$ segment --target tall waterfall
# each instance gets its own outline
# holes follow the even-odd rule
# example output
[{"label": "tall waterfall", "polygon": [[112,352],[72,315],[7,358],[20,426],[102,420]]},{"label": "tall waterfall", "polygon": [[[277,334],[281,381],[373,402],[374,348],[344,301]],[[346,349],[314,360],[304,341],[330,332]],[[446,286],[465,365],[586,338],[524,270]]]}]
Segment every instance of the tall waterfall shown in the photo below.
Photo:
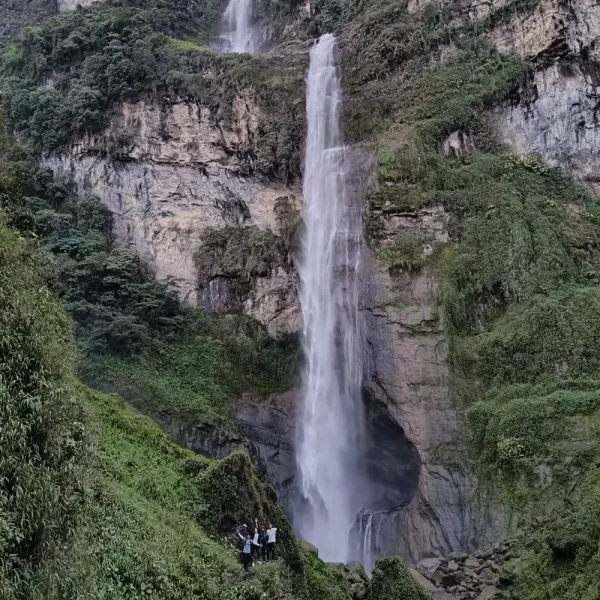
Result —
[{"label": "tall waterfall", "polygon": [[229,0],[226,10],[223,17],[223,29],[222,38],[225,52],[241,53],[253,51],[252,12],[252,0]]},{"label": "tall waterfall", "polygon": [[363,462],[364,415],[361,395],[362,373],[360,356],[361,332],[358,304],[358,269],[362,244],[362,206],[353,206],[346,188],[347,152],[342,143],[339,127],[341,92],[334,37],[326,33],[311,50],[307,87],[307,132],[304,189],[304,211],[305,231],[300,269],[301,285],[300,296],[303,320],[303,345],[306,362],[303,378],[303,402],[298,426],[297,457],[300,502],[293,517],[298,534],[318,547],[320,557],[327,561],[344,562],[359,558],[361,542],[353,539],[357,515],[365,503],[367,488]]}]

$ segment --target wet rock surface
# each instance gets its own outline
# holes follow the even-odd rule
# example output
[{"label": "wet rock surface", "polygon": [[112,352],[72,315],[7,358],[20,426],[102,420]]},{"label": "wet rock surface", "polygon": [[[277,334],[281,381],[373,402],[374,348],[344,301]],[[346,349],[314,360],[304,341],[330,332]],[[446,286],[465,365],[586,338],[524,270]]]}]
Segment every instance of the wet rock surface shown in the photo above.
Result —
[{"label": "wet rock surface", "polygon": [[[450,397],[447,341],[438,310],[436,278],[432,270],[423,265],[421,269],[390,273],[389,267],[371,256],[366,260],[362,294],[367,342],[365,346],[365,386],[374,404],[380,405],[394,423],[399,425],[414,450],[420,466],[417,486],[413,493],[395,506],[374,515],[372,524],[374,553],[379,556],[401,555],[408,563],[414,565],[425,556],[446,555],[451,551],[468,548],[468,531],[471,525],[469,506],[472,482],[443,456],[458,457],[460,434],[458,418]],[[385,239],[419,239],[419,252],[425,257],[448,240],[448,215],[442,207],[429,207],[419,211],[394,213],[382,211],[382,215],[373,215],[372,221]]]}]

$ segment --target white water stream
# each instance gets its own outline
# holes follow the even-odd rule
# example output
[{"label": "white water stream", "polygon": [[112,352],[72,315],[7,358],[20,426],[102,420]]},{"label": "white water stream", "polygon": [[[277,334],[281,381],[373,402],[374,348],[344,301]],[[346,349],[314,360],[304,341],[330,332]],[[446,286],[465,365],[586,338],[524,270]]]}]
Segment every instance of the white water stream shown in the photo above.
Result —
[{"label": "white water stream", "polygon": [[251,53],[253,49],[252,10],[252,0],[229,0],[226,10],[223,17],[223,32],[221,36],[224,51],[235,53]]},{"label": "white water stream", "polygon": [[346,562],[360,558],[365,545],[352,534],[358,514],[365,502],[368,492],[363,463],[364,415],[362,399],[361,332],[358,304],[358,269],[363,242],[361,206],[353,206],[346,188],[347,151],[342,142],[339,126],[341,95],[339,72],[336,63],[336,44],[333,35],[325,34],[311,50],[307,87],[307,119],[308,123],[304,183],[304,212],[305,232],[300,270],[301,284],[300,296],[303,320],[303,344],[306,362],[303,380],[303,402],[298,426],[297,461],[301,503],[294,516],[295,527],[302,537],[317,546],[321,559],[332,562]]}]

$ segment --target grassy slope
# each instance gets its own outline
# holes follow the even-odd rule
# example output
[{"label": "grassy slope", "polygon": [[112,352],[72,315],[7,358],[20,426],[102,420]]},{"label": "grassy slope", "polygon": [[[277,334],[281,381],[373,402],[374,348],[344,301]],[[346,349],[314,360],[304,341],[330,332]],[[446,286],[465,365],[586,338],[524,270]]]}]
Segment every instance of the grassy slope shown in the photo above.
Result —
[{"label": "grassy slope", "polygon": [[[238,494],[260,494],[263,484],[252,478],[245,480],[242,473],[253,470],[247,458],[240,457],[237,472],[231,462],[210,462],[172,444],[153,422],[142,416],[117,397],[94,392],[81,386],[79,390],[98,438],[93,467],[87,485],[87,503],[82,514],[75,542],[58,569],[51,592],[55,597],[88,598],[197,598],[215,599],[261,598],[263,593],[274,599],[311,598],[313,593],[323,593],[323,598],[344,599],[347,593],[337,576],[325,570],[321,563],[314,565],[297,547],[293,538],[281,541],[289,545],[287,557],[295,553],[297,559],[257,568],[254,578],[246,582],[241,576],[237,550],[220,542],[219,535],[208,535],[199,522],[216,522],[225,508],[210,501],[222,481],[215,477],[215,471],[228,473]],[[262,494],[257,504],[248,503],[259,517],[261,512],[274,510]],[[228,494],[225,502],[231,509],[238,501],[235,495]],[[280,512],[278,523],[285,535],[287,523]],[[240,517],[250,515],[239,505]]]}]

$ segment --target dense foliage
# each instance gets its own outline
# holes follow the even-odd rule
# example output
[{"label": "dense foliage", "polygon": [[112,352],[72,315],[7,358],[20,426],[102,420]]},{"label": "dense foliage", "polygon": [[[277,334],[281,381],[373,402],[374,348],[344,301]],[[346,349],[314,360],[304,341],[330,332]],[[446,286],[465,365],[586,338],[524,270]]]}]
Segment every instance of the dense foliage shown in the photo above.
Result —
[{"label": "dense foliage", "polygon": [[115,247],[110,236],[110,216],[97,198],[76,196],[72,190],[54,181],[49,170],[38,170],[29,156],[4,140],[4,152],[0,149],[7,192],[1,199],[10,221],[45,251],[48,263],[46,272],[50,284],[63,300],[74,321],[76,338],[81,352],[79,371],[85,380],[99,388],[120,393],[142,411],[152,414],[175,431],[181,426],[204,420],[227,420],[228,400],[247,392],[264,395],[287,389],[296,376],[298,350],[295,338],[273,340],[261,325],[245,317],[215,317],[181,306],[174,294],[156,281],[134,252]]},{"label": "dense foliage", "polygon": [[[148,96],[165,100],[177,95],[208,107],[215,124],[230,126],[233,118],[233,103],[237,94],[250,92],[268,117],[260,120],[253,146],[241,152],[249,174],[255,171],[269,177],[292,178],[298,174],[300,165],[300,141],[304,123],[302,110],[288,111],[289,106],[299,97],[297,83],[302,80],[303,58],[227,55],[212,50],[224,2],[202,2],[195,0],[137,2],[133,0],[112,0],[44,23],[7,43],[0,61],[0,82],[7,119],[11,127],[32,142],[37,149],[50,150],[66,144],[78,135],[98,131],[107,126],[114,108],[121,102]],[[107,147],[107,151],[118,153],[120,140],[113,140]]]},{"label": "dense foliage", "polygon": [[[74,397],[69,322],[61,306],[43,285],[42,268],[36,257],[17,234],[0,225],[0,385],[0,588],[7,599],[31,592],[36,586],[34,575],[36,564],[51,560],[58,554],[72,533],[74,522],[80,502],[80,462],[86,443],[86,431],[81,409]],[[0,196],[5,192],[0,182]]]}]

